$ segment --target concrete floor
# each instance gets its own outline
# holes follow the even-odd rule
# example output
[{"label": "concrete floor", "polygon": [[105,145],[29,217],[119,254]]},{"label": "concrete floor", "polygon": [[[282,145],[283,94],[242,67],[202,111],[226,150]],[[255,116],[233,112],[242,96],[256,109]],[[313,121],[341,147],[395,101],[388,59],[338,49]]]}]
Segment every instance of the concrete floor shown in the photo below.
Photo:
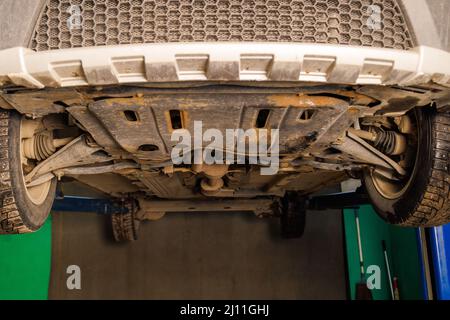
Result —
[{"label": "concrete floor", "polygon": [[[53,213],[53,231],[52,274],[49,294],[52,299],[265,299],[346,299],[345,264],[341,215],[339,211],[331,212],[308,212],[306,231],[304,237],[298,240],[281,240],[278,235],[278,223],[276,219],[259,220],[252,215],[243,213],[229,214],[171,214],[159,221],[144,223],[141,227],[139,241],[127,244],[117,244],[111,241],[112,237],[106,217],[88,213]],[[66,267],[75,264],[81,267],[81,290],[68,290],[66,286]]]}]

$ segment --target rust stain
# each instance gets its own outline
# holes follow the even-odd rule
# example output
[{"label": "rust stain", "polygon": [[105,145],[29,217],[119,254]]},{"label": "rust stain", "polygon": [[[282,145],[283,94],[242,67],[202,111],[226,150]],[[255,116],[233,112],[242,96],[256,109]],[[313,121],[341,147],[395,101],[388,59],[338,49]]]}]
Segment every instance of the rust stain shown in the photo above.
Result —
[{"label": "rust stain", "polygon": [[348,97],[353,99],[352,100],[353,104],[364,105],[368,105],[377,102],[377,100],[366,95],[353,91],[338,90],[337,89],[336,94]]},{"label": "rust stain", "polygon": [[179,107],[183,108],[202,107],[206,107],[211,106],[212,103],[211,100],[206,99],[202,98],[195,99],[184,97],[176,97],[176,101],[178,102]]},{"label": "rust stain", "polygon": [[[351,100],[351,104],[362,105],[369,105],[378,101],[377,100],[366,95],[351,91],[341,90],[337,90],[331,93],[337,95],[334,97],[325,95],[331,92],[324,92],[322,97],[321,92],[313,92],[314,95],[302,94],[276,94],[268,96],[268,102],[274,104],[275,107],[285,107],[287,106],[303,108],[312,107],[321,107],[332,106],[338,104],[346,103],[346,100]],[[342,99],[338,98],[342,95]]]},{"label": "rust stain", "polygon": [[127,106],[144,105],[145,103],[145,99],[142,97],[131,98],[127,97],[129,98],[115,98],[107,99],[103,100],[103,103],[108,106],[114,106],[118,104],[122,105],[123,106]]},{"label": "rust stain", "polygon": [[338,104],[341,104],[345,101],[333,97],[323,96],[294,95],[292,94],[276,94],[268,96],[268,102],[275,107],[286,107],[288,106],[301,108],[322,107],[334,106]]}]

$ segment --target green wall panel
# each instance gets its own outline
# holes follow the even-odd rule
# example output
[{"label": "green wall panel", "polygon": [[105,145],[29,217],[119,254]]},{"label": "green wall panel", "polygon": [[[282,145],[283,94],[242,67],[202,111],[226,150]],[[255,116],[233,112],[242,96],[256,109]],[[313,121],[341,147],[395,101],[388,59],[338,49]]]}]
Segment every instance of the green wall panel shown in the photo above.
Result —
[{"label": "green wall panel", "polygon": [[[363,250],[365,267],[372,265],[378,265],[381,270],[381,288],[372,290],[372,295],[375,300],[390,300],[391,298],[387,274],[381,242],[383,240],[386,242],[391,270],[391,275],[399,277],[399,290],[401,299],[422,299],[422,286],[420,274],[420,263],[415,229],[393,226],[386,223],[375,213],[371,206],[367,205],[361,207],[359,211],[361,234],[361,239]],[[356,283],[360,281],[359,266],[359,261],[355,217],[353,209],[346,209],[344,212],[344,217],[348,271],[350,286],[350,295],[351,299],[355,299],[355,289]]]},{"label": "green wall panel", "polygon": [[34,233],[19,235],[0,235],[0,299],[4,300],[19,299],[36,299],[43,300],[48,298],[48,289],[50,273],[51,259],[51,216],[42,228],[38,231]]}]

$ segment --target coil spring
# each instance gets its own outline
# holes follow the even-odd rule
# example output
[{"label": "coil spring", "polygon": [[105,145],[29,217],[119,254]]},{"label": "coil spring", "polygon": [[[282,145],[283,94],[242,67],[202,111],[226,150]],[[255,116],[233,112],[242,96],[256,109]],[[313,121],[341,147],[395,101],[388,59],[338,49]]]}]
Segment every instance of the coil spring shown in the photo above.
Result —
[{"label": "coil spring", "polygon": [[374,145],[377,149],[386,154],[393,154],[395,150],[396,144],[396,135],[394,131],[380,131],[382,132],[378,132],[376,138],[374,142]]}]

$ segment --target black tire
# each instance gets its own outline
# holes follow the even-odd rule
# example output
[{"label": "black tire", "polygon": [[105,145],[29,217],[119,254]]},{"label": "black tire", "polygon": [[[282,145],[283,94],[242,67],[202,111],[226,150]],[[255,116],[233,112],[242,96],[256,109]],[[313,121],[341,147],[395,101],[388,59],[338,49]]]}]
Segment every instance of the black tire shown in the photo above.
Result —
[{"label": "black tire", "polygon": [[376,211],[383,219],[392,224],[414,227],[424,227],[437,226],[450,222],[450,176],[449,172],[450,138],[450,115],[445,113],[437,113],[435,109],[416,109],[416,115],[419,128],[417,157],[414,170],[409,184],[398,198],[390,199],[383,196],[376,188],[369,172],[366,172],[363,179],[369,196]]},{"label": "black tire", "polygon": [[24,233],[36,231],[44,224],[51,210],[54,198],[57,183],[55,178],[52,181],[48,193],[44,201],[38,205],[32,202],[28,195],[23,178],[20,150],[21,143],[20,138],[20,131],[21,115],[14,111],[0,110],[0,198],[1,202],[0,221],[0,234],[7,234]]},{"label": "black tire", "polygon": [[135,215],[136,211],[136,206],[133,204],[129,204],[128,207],[129,211],[125,213],[117,213],[111,215],[111,219],[113,234],[114,238],[116,242],[121,242],[136,241],[138,238],[139,221],[137,220]]},{"label": "black tire", "polygon": [[287,192],[285,196],[281,200],[281,214],[280,218],[281,234],[282,238],[288,239],[301,238],[304,233],[306,222],[306,199],[300,196],[295,192]]}]

